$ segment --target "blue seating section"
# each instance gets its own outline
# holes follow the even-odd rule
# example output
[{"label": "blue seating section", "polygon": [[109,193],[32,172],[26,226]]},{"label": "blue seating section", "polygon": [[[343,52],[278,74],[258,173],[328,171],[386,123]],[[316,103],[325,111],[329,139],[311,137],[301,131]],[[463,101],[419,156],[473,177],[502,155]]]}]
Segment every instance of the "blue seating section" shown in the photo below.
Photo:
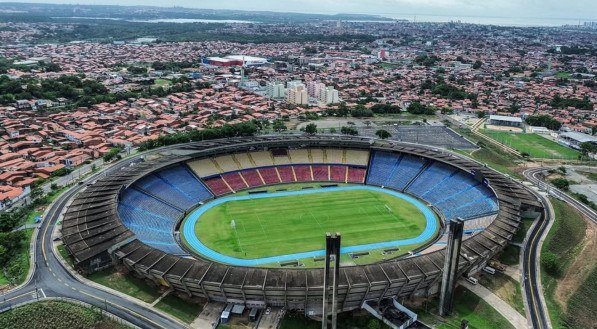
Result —
[{"label": "blue seating section", "polygon": [[183,166],[179,166],[171,167],[150,175],[144,177],[135,183],[135,186],[157,197],[182,210],[187,210],[198,203],[211,197],[211,194],[204,185]]},{"label": "blue seating section", "polygon": [[391,187],[398,190],[403,190],[407,185],[417,174],[424,165],[425,163],[425,159],[409,155],[404,155],[397,164],[396,167],[392,173],[391,177],[388,177],[385,186]]},{"label": "blue seating section", "polygon": [[399,156],[388,152],[377,151],[373,153],[370,166],[369,167],[369,172],[367,180],[367,184],[380,186],[385,185],[386,181],[391,174],[395,166],[398,164]]},{"label": "blue seating section", "polygon": [[123,224],[133,232],[139,240],[153,247],[169,253],[178,254],[187,254],[176,242],[173,235],[176,223],[186,210],[200,202],[213,197],[211,193],[200,180],[195,177],[185,165],[176,165],[144,177],[136,182],[133,188],[126,189],[122,194],[118,207],[118,211]]},{"label": "blue seating section", "polygon": [[173,231],[178,219],[182,215],[181,211],[162,202],[149,195],[135,189],[129,188],[124,191],[118,206],[118,212],[123,223],[127,227],[136,235],[139,240],[165,252],[177,254],[186,254],[179,246],[174,239]]},{"label": "blue seating section", "polygon": [[367,184],[384,186],[398,190],[402,190],[408,185],[406,191],[436,206],[449,219],[459,217],[465,219],[480,217],[497,211],[498,205],[495,197],[487,187],[474,179],[472,175],[441,162],[434,162],[425,168],[425,160],[408,154],[401,155],[388,152],[377,151],[373,153],[370,163]]}]

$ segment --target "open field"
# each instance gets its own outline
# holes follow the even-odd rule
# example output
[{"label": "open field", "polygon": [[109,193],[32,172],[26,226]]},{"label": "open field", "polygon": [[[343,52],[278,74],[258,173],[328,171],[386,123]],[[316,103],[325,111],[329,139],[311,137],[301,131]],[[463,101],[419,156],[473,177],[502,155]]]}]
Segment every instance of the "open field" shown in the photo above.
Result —
[{"label": "open field", "polygon": [[[381,192],[366,190],[351,190],[349,191],[337,191],[225,202],[211,209],[201,216],[195,227],[195,233],[206,246],[221,253],[239,258],[256,258],[324,249],[324,236],[326,232],[341,232],[343,247],[385,241],[399,240],[418,236],[426,228],[426,220],[422,212],[409,202]],[[235,228],[230,224],[234,220]]]},{"label": "open field", "polygon": [[[577,287],[568,287],[572,293],[568,296],[558,296],[557,292],[571,271],[578,272],[581,268],[572,269],[571,264],[573,264],[583,248],[587,224],[577,211],[563,202],[552,198],[551,201],[555,211],[555,221],[547,236],[541,251],[541,258],[543,259],[552,252],[558,258],[559,274],[553,274],[548,272],[542,264],[541,279],[545,290],[545,298],[552,324],[554,328],[586,328],[585,324],[593,322],[591,315],[596,312],[597,299],[593,289],[595,284],[595,264],[588,263],[583,266],[591,272],[587,278],[573,282],[567,282],[568,285],[573,284]],[[583,304],[582,309],[578,304]]]},{"label": "open field", "polygon": [[186,323],[191,323],[199,314],[202,310],[204,305],[202,304],[198,304],[188,301],[182,299],[172,294],[169,294],[161,299],[155,306],[157,308],[172,315]]},{"label": "open field", "polygon": [[504,329],[513,327],[505,318],[486,302],[469,290],[461,286],[456,287],[454,301],[454,311],[452,315],[448,317],[441,317],[437,315],[439,298],[434,298],[432,302],[423,305],[420,309],[412,308],[419,315],[419,320],[433,328],[441,329],[460,328],[461,320],[466,319],[470,329],[490,329],[499,328]]},{"label": "open field", "polygon": [[482,274],[479,280],[479,283],[487,288],[511,306],[522,315],[525,316],[524,304],[521,289],[521,284],[507,275],[497,271],[494,275]]},{"label": "open field", "polygon": [[4,313],[0,314],[0,328],[9,329],[38,328],[67,329],[100,329],[107,328],[114,329],[129,328],[104,316],[95,310],[66,302],[60,301],[43,301],[22,306]]},{"label": "open field", "polygon": [[509,146],[521,152],[526,152],[533,158],[564,159],[570,159],[575,160],[578,158],[579,152],[570,148],[566,147],[548,139],[536,134],[514,133],[500,131],[482,130],[482,133],[505,145]]},{"label": "open field", "polygon": [[89,279],[97,283],[118,291],[148,303],[152,302],[160,296],[160,292],[156,288],[149,285],[141,279],[136,278],[129,274],[124,274],[113,269],[109,269],[94,273],[88,276]]}]

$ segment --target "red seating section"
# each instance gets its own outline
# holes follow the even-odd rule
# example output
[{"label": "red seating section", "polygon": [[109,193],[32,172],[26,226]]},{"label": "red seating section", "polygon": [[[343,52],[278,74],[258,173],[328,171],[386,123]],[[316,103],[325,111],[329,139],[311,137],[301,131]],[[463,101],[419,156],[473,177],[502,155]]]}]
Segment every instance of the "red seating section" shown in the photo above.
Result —
[{"label": "red seating section", "polygon": [[254,187],[263,185],[263,182],[255,169],[250,170],[242,171],[241,174],[245,179],[246,182],[248,183],[249,187]]},{"label": "red seating section", "polygon": [[209,187],[214,194],[218,196],[224,194],[232,192],[224,182],[220,175],[216,177],[204,180],[205,184]]},{"label": "red seating section", "polygon": [[284,166],[280,167],[277,167],[277,169],[280,175],[282,182],[286,183],[289,182],[295,182],[293,171],[291,166]]},{"label": "red seating section", "polygon": [[313,180],[318,181],[329,181],[329,166],[325,165],[312,165],[313,179]]},{"label": "red seating section", "polygon": [[331,181],[340,182],[345,182],[346,178],[346,172],[347,168],[346,166],[332,165],[330,168],[331,177]]},{"label": "red seating section", "polygon": [[300,182],[312,181],[311,170],[310,166],[308,165],[293,165],[296,176],[296,180]]},{"label": "red seating section", "polygon": [[234,172],[230,173],[226,173],[222,175],[222,177],[228,184],[235,191],[244,189],[248,187],[243,180],[238,172]]},{"label": "red seating section", "polygon": [[365,179],[366,174],[366,170],[364,168],[350,167],[348,169],[348,182],[351,183],[363,183]]},{"label": "red seating section", "polygon": [[288,165],[230,172],[203,180],[216,196],[217,196],[249,188],[257,187],[267,185],[283,183],[320,181],[319,182],[363,183],[366,175],[366,168],[348,166],[344,165],[320,165]]},{"label": "red seating section", "polygon": [[266,167],[268,168],[262,168],[258,169],[266,184],[277,184],[281,182],[279,178],[275,168],[271,167]]}]

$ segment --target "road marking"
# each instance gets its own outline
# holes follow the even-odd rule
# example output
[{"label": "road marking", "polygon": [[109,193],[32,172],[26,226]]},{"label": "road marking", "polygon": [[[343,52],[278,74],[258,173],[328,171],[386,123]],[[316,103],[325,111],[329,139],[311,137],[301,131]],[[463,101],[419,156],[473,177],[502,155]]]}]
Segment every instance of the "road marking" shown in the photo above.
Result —
[{"label": "road marking", "polygon": [[43,296],[44,300],[46,297],[46,295],[44,291],[43,292],[43,288],[39,288],[38,290],[40,291]]}]

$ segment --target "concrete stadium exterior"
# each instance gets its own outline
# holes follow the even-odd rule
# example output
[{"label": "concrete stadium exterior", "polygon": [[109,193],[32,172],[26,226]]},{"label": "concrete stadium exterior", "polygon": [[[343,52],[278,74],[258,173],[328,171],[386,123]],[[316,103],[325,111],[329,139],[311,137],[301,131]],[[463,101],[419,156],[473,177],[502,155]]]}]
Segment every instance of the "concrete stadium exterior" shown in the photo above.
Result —
[{"label": "concrete stadium exterior", "polygon": [[[173,146],[165,149],[161,157],[144,161],[123,169],[118,173],[99,179],[75,197],[65,213],[62,223],[63,240],[77,267],[81,272],[90,273],[117,263],[125,266],[137,275],[191,296],[201,297],[213,301],[240,303],[250,306],[263,307],[267,305],[319,312],[322,304],[323,269],[265,268],[232,266],[197,257],[191,258],[172,255],[153,248],[137,240],[134,234],[124,226],[118,215],[117,208],[120,192],[147,174],[180,162],[222,154],[277,148],[344,148],[387,151],[411,154],[443,162],[461,170],[482,175],[496,195],[499,205],[497,216],[484,230],[465,240],[462,245],[458,275],[475,272],[484,267],[487,261],[505,247],[518,228],[522,212],[540,210],[542,204],[522,185],[478,163],[446,151],[426,146],[343,136],[264,136],[259,137],[206,141]],[[442,276],[445,251],[441,249],[412,258],[407,256],[368,265],[342,267],[339,285],[339,310],[344,311],[360,308],[364,301],[393,297],[402,298],[431,296],[438,292]]]}]

